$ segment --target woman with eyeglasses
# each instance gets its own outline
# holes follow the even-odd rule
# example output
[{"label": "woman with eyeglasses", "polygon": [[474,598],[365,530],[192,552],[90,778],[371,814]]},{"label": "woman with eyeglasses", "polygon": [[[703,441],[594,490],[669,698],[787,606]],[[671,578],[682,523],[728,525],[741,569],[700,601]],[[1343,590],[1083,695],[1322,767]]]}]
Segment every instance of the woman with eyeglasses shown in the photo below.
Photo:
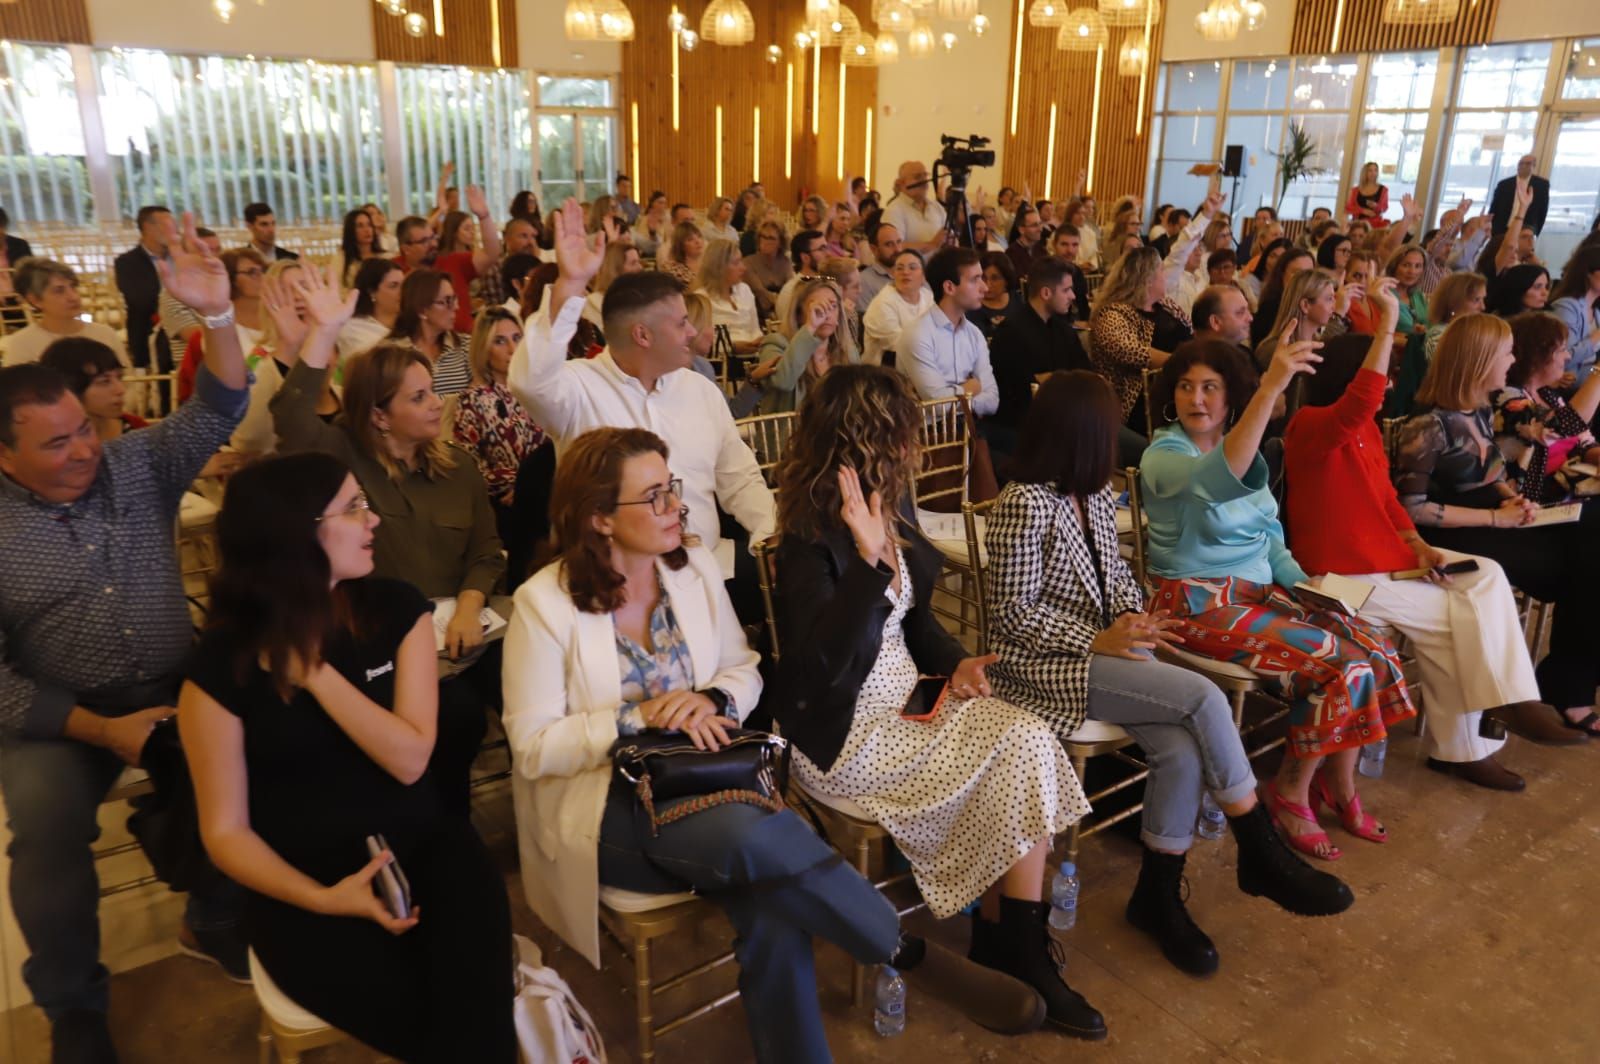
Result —
[{"label": "woman with eyeglasses", "polygon": [[410,343],[383,342],[346,365],[342,412],[331,425],[315,415],[316,398],[326,385],[336,335],[353,310],[355,293],[341,299],[334,281],[308,269],[298,275],[297,284],[310,330],[297,359],[270,406],[274,424],[286,450],[330,453],[350,466],[382,520],[373,542],[376,575],[409,581],[431,599],[454,599],[455,613],[443,632],[443,656],[456,663],[440,687],[440,728],[431,768],[446,807],[464,817],[468,810],[468,773],[486,727],[485,708],[498,705],[498,643],[485,650],[480,613],[506,568],[493,510],[478,466],[441,437],[443,404],[433,388],[434,366]]},{"label": "woman with eyeglasses", "polygon": [[433,390],[442,398],[465,390],[471,383],[467,337],[454,330],[459,297],[449,276],[439,270],[417,269],[406,275],[400,291],[400,311],[387,339],[408,344],[424,355],[433,370]]},{"label": "woman with eyeglasses", "polygon": [[885,351],[892,352],[906,326],[912,323],[928,312],[934,304],[933,293],[924,280],[924,264],[920,253],[907,249],[894,256],[891,267],[891,283],[883,287],[869,304],[863,316],[864,349],[862,361],[868,364],[882,364]]},{"label": "woman with eyeglasses", "polygon": [[788,254],[788,239],[781,222],[770,218],[759,223],[755,232],[754,252],[744,257],[748,280],[757,298],[763,320],[771,316],[777,295],[794,274],[794,268]]},{"label": "woman with eyeglasses", "polygon": [[624,737],[661,729],[680,732],[701,749],[718,750],[759,701],[763,682],[712,555],[683,533],[681,483],[669,470],[667,445],[646,429],[603,428],[584,433],[563,450],[552,498],[554,560],[520,587],[506,645],[504,722],[513,762],[523,887],[532,912],[592,965],[600,966],[599,900],[601,885],[654,895],[696,889],[725,912],[736,930],[734,946],[753,1059],[761,1063],[830,1061],[812,956],[814,938],[830,940],[864,964],[890,961],[899,945],[898,917],[882,895],[832,851],[795,812],[730,801],[689,812],[695,797],[656,804],[657,816],[687,813],[654,829],[634,791],[614,775],[611,748]]},{"label": "woman with eyeglasses", "polygon": [[547,441],[542,429],[536,425],[508,386],[508,370],[513,355],[523,336],[522,326],[514,314],[500,307],[483,311],[478,317],[469,346],[473,385],[460,394],[453,430],[455,442],[474,456],[488,488],[502,542],[509,544],[513,541],[510,526],[518,473],[527,457]]},{"label": "woman with eyeglasses", "polygon": [[[412,585],[374,575],[374,543],[381,524],[348,467],[331,455],[312,452],[269,460],[240,472],[230,481],[216,526],[221,557],[206,629],[190,660],[178,707],[179,731],[192,775],[202,840],[216,867],[248,890],[244,917],[255,960],[289,997],[339,1029],[394,1058],[418,1062],[516,1062],[509,907],[500,873],[468,819],[446,816],[427,772],[438,723],[431,605]],[[401,872],[410,886],[410,911],[397,914],[373,888],[386,869]],[[386,848],[372,856],[366,839],[381,836]]]}]

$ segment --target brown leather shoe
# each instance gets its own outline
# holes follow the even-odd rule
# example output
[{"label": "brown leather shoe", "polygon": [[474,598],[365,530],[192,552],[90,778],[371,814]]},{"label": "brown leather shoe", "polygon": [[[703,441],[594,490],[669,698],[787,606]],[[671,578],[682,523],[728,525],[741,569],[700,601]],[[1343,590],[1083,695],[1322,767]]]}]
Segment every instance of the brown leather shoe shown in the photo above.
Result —
[{"label": "brown leather shoe", "polygon": [[1526,785],[1523,778],[1500,765],[1493,757],[1489,756],[1474,762],[1454,763],[1428,758],[1426,764],[1428,768],[1446,775],[1452,775],[1479,786],[1502,791],[1517,792],[1524,790]]},{"label": "brown leather shoe", "polygon": [[1545,745],[1577,745],[1587,741],[1586,734],[1572,730],[1563,723],[1562,714],[1552,706],[1537,701],[1524,701],[1486,710],[1484,715],[1500,722],[1511,732],[1526,740]]}]

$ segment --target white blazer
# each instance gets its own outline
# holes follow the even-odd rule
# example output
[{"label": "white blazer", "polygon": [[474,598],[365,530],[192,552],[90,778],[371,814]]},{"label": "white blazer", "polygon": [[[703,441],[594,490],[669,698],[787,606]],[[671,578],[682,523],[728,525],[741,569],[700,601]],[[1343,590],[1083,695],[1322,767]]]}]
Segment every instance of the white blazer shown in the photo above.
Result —
[{"label": "white blazer", "polygon": [[[514,764],[514,794],[522,877],[527,902],[542,922],[599,968],[598,847],[601,822],[611,778],[611,747],[618,736],[615,713],[623,701],[613,616],[579,611],[566,589],[559,562],[544,567],[518,589],[505,641],[503,674],[504,722]],[[689,564],[675,572],[658,562],[658,572],[690,651],[696,690],[717,687],[729,694],[741,720],[755,707],[762,689],[757,654],[749,648],[726,591],[717,562],[703,547],[688,548]]]}]

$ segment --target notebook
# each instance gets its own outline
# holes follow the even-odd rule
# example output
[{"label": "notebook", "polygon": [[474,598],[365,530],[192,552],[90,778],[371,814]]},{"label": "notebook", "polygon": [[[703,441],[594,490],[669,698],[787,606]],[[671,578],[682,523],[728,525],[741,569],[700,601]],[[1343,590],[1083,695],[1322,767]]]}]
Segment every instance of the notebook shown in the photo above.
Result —
[{"label": "notebook", "polygon": [[[436,640],[436,652],[442,654],[444,650],[447,630],[456,613],[457,601],[456,597],[444,597],[432,600],[434,604],[433,618]],[[483,631],[486,636],[499,630],[507,625],[507,621],[487,605],[481,609],[479,617]]]},{"label": "notebook", "polygon": [[1354,617],[1365,604],[1374,589],[1372,585],[1337,574],[1323,575],[1320,588],[1303,581],[1295,583],[1294,589],[1298,597],[1322,609],[1348,616]]}]

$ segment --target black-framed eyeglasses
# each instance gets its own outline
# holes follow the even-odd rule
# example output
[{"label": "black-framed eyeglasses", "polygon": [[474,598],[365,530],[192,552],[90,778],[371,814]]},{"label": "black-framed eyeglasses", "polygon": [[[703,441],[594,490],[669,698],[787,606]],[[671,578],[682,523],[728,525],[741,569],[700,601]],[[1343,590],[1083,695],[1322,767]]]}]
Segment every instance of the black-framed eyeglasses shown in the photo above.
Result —
[{"label": "black-framed eyeglasses", "polygon": [[653,514],[657,516],[664,516],[673,511],[674,507],[682,501],[682,478],[672,478],[664,488],[652,489],[644,499],[619,502],[617,506],[640,505],[649,505]]},{"label": "black-framed eyeglasses", "polygon": [[354,515],[363,516],[371,510],[371,504],[364,492],[358,492],[347,507],[334,513],[320,515],[315,519],[317,523],[330,519]]}]

